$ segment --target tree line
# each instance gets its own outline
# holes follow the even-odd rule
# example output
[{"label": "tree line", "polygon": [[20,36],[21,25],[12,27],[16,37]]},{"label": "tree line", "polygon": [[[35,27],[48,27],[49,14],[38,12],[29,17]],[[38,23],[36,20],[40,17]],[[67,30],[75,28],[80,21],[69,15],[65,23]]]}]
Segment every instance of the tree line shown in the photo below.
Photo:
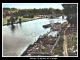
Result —
[{"label": "tree line", "polygon": [[13,15],[18,16],[31,17],[35,16],[36,15],[43,15],[56,14],[62,14],[62,10],[58,9],[49,8],[45,8],[35,9],[37,8],[31,9],[23,9],[11,8],[3,8],[3,10],[4,14],[3,12],[4,17]]},{"label": "tree line", "polygon": [[24,9],[10,8],[3,8],[3,17],[10,16],[23,16],[23,18],[32,18],[37,15],[43,15],[56,14],[65,14],[67,17],[68,24],[69,22],[72,26],[73,23],[76,27],[77,23],[77,4],[62,4],[62,5],[64,9],[63,10],[51,8],[45,8],[35,9],[37,8],[31,9]]}]

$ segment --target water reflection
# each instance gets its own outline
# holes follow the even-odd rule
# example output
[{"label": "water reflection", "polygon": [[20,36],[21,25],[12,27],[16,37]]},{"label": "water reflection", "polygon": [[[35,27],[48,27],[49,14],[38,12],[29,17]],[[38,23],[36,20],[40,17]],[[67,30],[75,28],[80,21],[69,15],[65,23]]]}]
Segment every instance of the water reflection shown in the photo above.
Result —
[{"label": "water reflection", "polygon": [[11,31],[14,32],[15,30],[15,25],[11,25]]},{"label": "water reflection", "polygon": [[23,24],[19,23],[20,27],[22,27],[22,25]]}]

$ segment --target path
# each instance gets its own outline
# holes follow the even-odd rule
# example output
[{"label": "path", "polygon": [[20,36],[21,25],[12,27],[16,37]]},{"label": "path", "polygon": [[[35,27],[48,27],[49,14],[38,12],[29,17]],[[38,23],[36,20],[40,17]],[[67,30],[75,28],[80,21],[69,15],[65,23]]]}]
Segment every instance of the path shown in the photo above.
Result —
[{"label": "path", "polygon": [[68,56],[67,45],[67,39],[65,33],[66,35],[66,31],[70,25],[68,25],[66,29],[64,31],[64,37],[63,46],[64,56]]}]

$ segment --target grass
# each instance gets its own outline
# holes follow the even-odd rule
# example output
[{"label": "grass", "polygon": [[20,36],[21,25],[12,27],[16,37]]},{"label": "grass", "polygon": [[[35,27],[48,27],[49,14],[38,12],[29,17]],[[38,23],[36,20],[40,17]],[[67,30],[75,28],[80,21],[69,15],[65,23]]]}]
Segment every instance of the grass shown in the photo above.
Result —
[{"label": "grass", "polygon": [[32,18],[28,18],[18,17],[18,19],[21,18],[23,22],[24,21],[32,20]]},{"label": "grass", "polygon": [[9,19],[9,17],[7,18],[3,18],[3,24],[6,24],[8,19]]},{"label": "grass", "polygon": [[75,45],[76,43],[77,45],[77,41],[76,36],[75,34],[72,34],[69,40],[69,36],[67,40],[68,40],[68,48],[69,48]]},{"label": "grass", "polygon": [[63,52],[62,50],[54,49],[53,51],[55,56],[56,55],[63,56],[63,55],[62,51]]},{"label": "grass", "polygon": [[[15,21],[18,22],[19,20],[19,18],[21,18],[21,19],[22,23],[24,21],[29,21],[34,19],[30,18],[24,18],[21,16],[22,17],[19,16],[17,20]],[[3,24],[7,24],[7,20],[11,17],[5,17],[7,18],[3,18]]]}]

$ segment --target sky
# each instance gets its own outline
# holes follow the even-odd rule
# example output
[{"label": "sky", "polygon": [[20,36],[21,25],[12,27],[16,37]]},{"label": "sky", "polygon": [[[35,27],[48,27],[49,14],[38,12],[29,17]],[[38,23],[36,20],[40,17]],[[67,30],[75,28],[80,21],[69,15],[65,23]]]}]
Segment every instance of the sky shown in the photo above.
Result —
[{"label": "sky", "polygon": [[62,11],[63,8],[61,4],[63,3],[2,3],[2,8],[6,7],[13,8],[24,9],[28,8],[26,9],[30,8],[32,9],[35,8],[37,9],[42,8],[48,8],[61,9]]}]

